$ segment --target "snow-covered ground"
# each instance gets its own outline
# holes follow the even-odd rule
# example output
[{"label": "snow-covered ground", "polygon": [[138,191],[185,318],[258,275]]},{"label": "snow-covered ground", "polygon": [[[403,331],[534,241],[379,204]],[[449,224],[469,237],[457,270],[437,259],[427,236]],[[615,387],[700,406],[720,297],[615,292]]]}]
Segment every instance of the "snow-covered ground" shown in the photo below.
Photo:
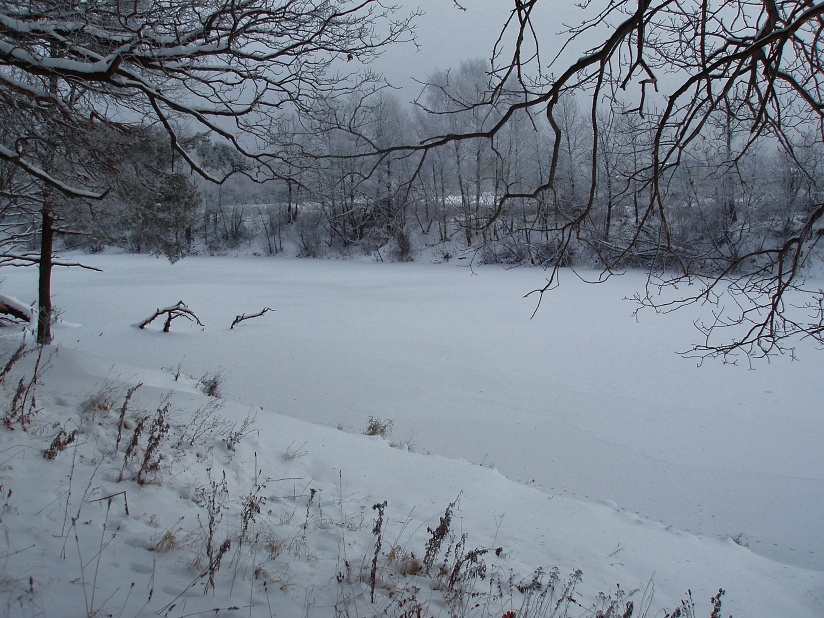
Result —
[{"label": "snow-covered ground", "polygon": [[[689,587],[702,614],[709,614],[709,596],[724,587],[724,616],[821,616],[824,612],[824,460],[819,351],[802,346],[797,363],[782,358],[754,369],[709,362],[700,367],[674,354],[696,340],[688,314],[632,317],[633,306],[622,299],[640,287],[644,278],[633,273],[599,286],[586,286],[569,272],[531,320],[535,300],[521,297],[544,280],[537,269],[467,268],[462,262],[436,265],[246,258],[189,258],[174,265],[147,256],[84,256],[104,273],[74,269],[55,272],[54,301],[63,314],[54,341],[61,349],[38,395],[42,418],[84,428],[83,449],[98,445],[98,455],[68,448],[52,463],[29,453],[58,430],[49,425],[29,435],[3,430],[1,484],[14,490],[1,520],[7,534],[5,588],[11,608],[25,595],[29,574],[38,581],[32,600],[15,615],[61,614],[52,599],[71,599],[66,615],[82,615],[94,588],[98,607],[110,593],[109,613],[126,616],[154,613],[183,593],[171,616],[235,605],[257,616],[300,614],[312,602],[315,616],[334,615],[334,601],[355,594],[353,615],[370,615],[369,585],[336,575],[346,563],[369,566],[375,503],[387,500],[387,546],[400,545],[419,556],[446,506],[460,494],[455,530],[469,533],[468,546],[503,547],[500,557],[490,553],[490,570],[529,578],[534,568],[558,566],[562,576],[583,569],[582,604],[620,583],[628,591],[654,582],[652,610],[675,607]],[[189,377],[221,371],[224,415],[236,424],[255,410],[255,428],[233,453],[222,446],[200,453],[194,448],[166,452],[160,486],[116,482],[115,461],[123,462],[125,445],[111,449],[117,410],[98,415],[93,433],[80,404],[109,384],[121,399],[128,385],[143,382],[133,404],[153,412],[168,391],[180,425],[208,400],[190,380],[173,380],[178,368]],[[191,500],[207,466],[227,470],[228,504],[238,512],[260,469],[271,515],[257,527],[290,542],[294,557],[233,554],[234,576],[204,598],[192,561],[196,542],[167,553],[145,551],[168,530],[202,539],[206,512]],[[182,299],[206,326],[176,320],[167,334],[156,323],[142,331],[133,326],[154,311]],[[107,535],[119,524],[122,530],[96,563],[106,502],[80,500],[87,487],[97,499],[126,490],[131,515],[114,497]],[[2,292],[28,302],[36,293],[35,271],[6,269]],[[361,436],[370,418],[394,421],[389,441]],[[286,592],[249,576],[259,561],[278,583],[287,578]],[[236,314],[258,312],[267,305],[275,311],[229,329]],[[241,526],[235,513],[221,524],[222,537]],[[378,574],[386,581],[397,564],[383,557]],[[66,489],[73,469],[72,495],[48,485],[57,475]],[[429,591],[429,613],[437,615],[443,606]],[[150,579],[156,583],[152,600],[142,609]],[[92,588],[92,569],[110,579]],[[8,337],[2,348],[5,359],[16,346]],[[134,580],[134,597],[122,599]]]}]

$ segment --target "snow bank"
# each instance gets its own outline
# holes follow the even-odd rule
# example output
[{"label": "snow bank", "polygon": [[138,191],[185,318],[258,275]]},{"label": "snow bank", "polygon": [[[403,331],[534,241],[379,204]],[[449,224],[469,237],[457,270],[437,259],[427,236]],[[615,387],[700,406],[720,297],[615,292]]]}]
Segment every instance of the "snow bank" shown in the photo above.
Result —
[{"label": "snow bank", "polygon": [[[545,494],[478,465],[391,447],[386,440],[311,424],[267,410],[210,398],[199,392],[197,380],[171,372],[146,369],[68,349],[45,348],[28,431],[21,431],[18,422],[0,430],[1,523],[6,532],[1,595],[5,616],[53,615],[190,616],[199,613],[264,616],[401,615],[416,602],[426,615],[499,616],[522,605],[532,573],[540,566],[549,574],[557,566],[561,590],[568,574],[582,568],[584,578],[567,601],[574,616],[598,602],[598,592],[615,595],[618,581],[634,608],[674,609],[690,588],[700,614],[709,613],[709,597],[724,587],[723,611],[738,616],[821,616],[823,594],[821,573],[772,562],[729,540],[700,538],[606,506]],[[429,577],[416,568],[448,504],[455,503],[450,532]],[[468,577],[470,563],[464,564],[461,595],[448,590],[450,568],[472,548],[486,548],[484,579]],[[31,376],[37,353],[29,353],[4,380],[3,410],[11,410],[19,378]],[[376,505],[387,501],[373,586],[371,577],[375,548]],[[209,551],[213,558],[230,542],[210,580]],[[61,430],[76,437],[64,447],[54,446]],[[3,359],[17,347],[12,340],[0,340]],[[170,426],[164,433],[154,427],[158,415]],[[150,436],[162,433],[157,450],[150,451]],[[448,565],[446,575],[436,576],[441,563]],[[52,446],[55,459],[41,456]],[[136,482],[141,468],[146,468],[142,483]],[[249,417],[255,424],[240,431]],[[455,545],[467,534],[463,549]]]}]

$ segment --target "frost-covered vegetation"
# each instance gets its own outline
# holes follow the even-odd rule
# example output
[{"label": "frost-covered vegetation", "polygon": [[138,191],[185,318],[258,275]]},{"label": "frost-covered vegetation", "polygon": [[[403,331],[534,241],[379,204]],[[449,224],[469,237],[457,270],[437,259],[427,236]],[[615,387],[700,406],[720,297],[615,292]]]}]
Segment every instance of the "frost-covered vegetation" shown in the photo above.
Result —
[{"label": "frost-covered vegetation", "polygon": [[[574,95],[568,95],[559,111],[568,136],[557,156],[556,202],[551,206],[543,197],[508,198],[499,213],[502,198],[520,187],[541,186],[551,154],[550,125],[543,119],[517,114],[494,139],[469,140],[435,152],[422,169],[406,156],[390,157],[373,171],[374,159],[335,159],[360,150],[362,138],[351,135],[319,143],[314,133],[300,138],[323,159],[292,177],[256,183],[241,174],[218,186],[191,176],[155,130],[133,135],[118,164],[130,174],[118,178],[118,192],[90,209],[81,204],[67,205],[60,218],[77,234],[58,237],[59,246],[98,251],[107,246],[120,246],[134,252],[157,252],[176,260],[185,255],[234,251],[319,257],[370,255],[386,261],[457,258],[470,252],[486,263],[554,265],[560,256],[563,264],[583,266],[677,266],[680,261],[704,264],[708,272],[724,267],[730,260],[797,235],[820,200],[822,143],[809,139],[789,157],[765,139],[754,147],[747,142],[744,127],[719,112],[661,183],[668,214],[668,238],[649,226],[635,245],[632,241],[642,223],[650,178],[646,176],[653,153],[654,112],[644,120],[617,110],[601,119],[598,165],[592,169],[592,129]],[[442,115],[425,115],[401,104],[392,94],[380,94],[371,104],[341,110],[390,145],[409,144],[446,129]],[[211,172],[248,166],[234,150],[201,136],[190,136],[198,163]],[[483,61],[466,62],[450,74],[449,93],[463,101],[473,92],[480,96],[489,88]],[[6,214],[6,233],[16,232],[16,244],[5,244],[8,253],[38,246],[37,207]],[[429,107],[438,112],[448,111],[451,99],[431,86]],[[573,239],[568,238],[569,217],[586,212]],[[457,111],[446,118],[458,125],[472,121],[471,113]],[[591,208],[588,185],[593,174],[606,181],[598,185]],[[431,79],[447,82],[445,75],[436,74]]]}]

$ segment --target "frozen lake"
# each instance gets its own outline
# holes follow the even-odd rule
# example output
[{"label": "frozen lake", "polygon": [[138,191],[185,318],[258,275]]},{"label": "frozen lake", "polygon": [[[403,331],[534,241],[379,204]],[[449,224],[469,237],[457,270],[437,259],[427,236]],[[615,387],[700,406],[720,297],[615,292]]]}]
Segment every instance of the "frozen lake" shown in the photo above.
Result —
[{"label": "frozen lake", "polygon": [[[225,376],[224,396],[314,422],[362,431],[370,416],[394,421],[392,439],[410,443],[413,449],[498,468],[504,475],[549,493],[606,503],[674,527],[707,536],[741,536],[753,551],[793,565],[824,570],[824,541],[820,521],[824,506],[824,419],[822,412],[821,352],[801,346],[797,363],[785,358],[747,368],[709,361],[700,366],[675,354],[698,339],[690,314],[632,316],[634,305],[622,299],[642,287],[644,276],[632,273],[597,286],[582,284],[570,271],[562,274],[562,286],[548,295],[533,319],[534,299],[522,296],[545,281],[540,269],[467,268],[462,262],[436,265],[249,258],[188,258],[176,264],[144,256],[84,255],[83,262],[104,269],[103,273],[75,269],[54,271],[54,301],[66,323],[57,328],[55,343],[155,368],[180,366],[194,377],[220,368]],[[167,335],[159,327],[140,332],[134,325],[155,310],[182,300],[204,321],[205,329],[177,320]],[[4,269],[3,292],[29,302],[35,298],[36,272],[29,269]],[[266,305],[276,311],[229,329],[235,315],[260,311]]]}]

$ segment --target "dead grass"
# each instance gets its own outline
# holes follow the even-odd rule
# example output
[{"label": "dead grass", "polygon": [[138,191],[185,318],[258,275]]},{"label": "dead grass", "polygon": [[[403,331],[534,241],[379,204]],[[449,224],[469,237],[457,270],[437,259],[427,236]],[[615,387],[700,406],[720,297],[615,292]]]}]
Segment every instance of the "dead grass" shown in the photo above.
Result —
[{"label": "dead grass", "polygon": [[364,430],[364,434],[368,436],[378,436],[385,439],[392,433],[393,424],[393,420],[383,420],[370,416],[366,429]]}]

